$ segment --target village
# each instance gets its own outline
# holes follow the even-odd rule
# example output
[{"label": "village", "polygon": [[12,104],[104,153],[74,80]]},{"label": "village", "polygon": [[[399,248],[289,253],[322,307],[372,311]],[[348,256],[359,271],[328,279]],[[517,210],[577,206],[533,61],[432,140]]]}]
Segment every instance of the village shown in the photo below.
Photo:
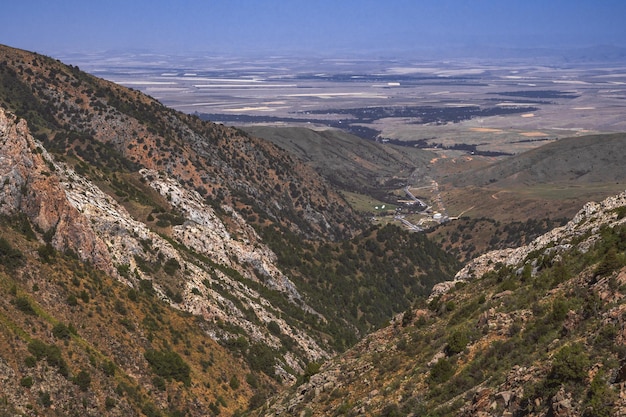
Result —
[{"label": "village", "polygon": [[[407,230],[417,232],[423,232],[436,226],[458,218],[449,216],[441,198],[439,191],[438,183],[432,180],[430,185],[419,187],[413,187],[406,185],[402,190],[403,195],[391,206],[384,204],[374,206],[376,215],[371,219],[377,223],[381,217],[386,218],[391,217],[393,221],[398,222],[404,226]],[[433,200],[430,205],[425,197],[419,197],[414,194],[418,190],[429,190],[432,196],[429,200]]]}]

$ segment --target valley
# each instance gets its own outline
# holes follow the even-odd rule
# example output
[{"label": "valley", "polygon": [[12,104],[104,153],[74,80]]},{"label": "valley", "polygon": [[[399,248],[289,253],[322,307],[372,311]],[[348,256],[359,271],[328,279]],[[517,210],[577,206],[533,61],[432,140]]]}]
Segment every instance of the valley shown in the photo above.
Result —
[{"label": "valley", "polygon": [[[235,126],[274,142],[317,166],[319,172],[346,183],[341,187],[362,210],[384,220],[404,224],[435,226],[442,220],[464,216],[480,217],[487,213],[498,220],[521,221],[531,218],[571,216],[586,201],[605,197],[625,188],[621,181],[563,184],[554,187],[489,185],[485,191],[446,185],[452,177],[464,176],[467,171],[515,156],[563,138],[626,131],[626,69],[620,60],[600,62],[549,56],[491,61],[472,59],[443,61],[352,57],[339,58],[297,58],[278,56],[263,58],[184,56],[179,57],[132,54],[110,57],[105,54],[95,54],[89,57],[73,56],[72,60],[90,72],[151,95],[169,106],[214,122]],[[372,172],[372,166],[352,167],[349,172],[335,172],[324,159],[335,158],[347,147],[359,146],[337,138],[336,130],[365,140],[407,148],[404,152],[411,153],[415,149],[426,151],[406,165],[378,166],[378,173]],[[402,202],[405,198],[404,187],[414,187],[432,210],[424,215]],[[347,180],[349,176],[366,177],[356,170],[367,171],[368,185]],[[305,134],[288,130],[297,127],[309,129],[327,137],[311,139],[316,133]],[[333,164],[359,165],[340,156]],[[500,192],[508,194],[502,202],[490,196]],[[519,200],[532,201],[532,208],[519,207]],[[310,146],[338,149],[316,153]],[[381,148],[368,148],[368,153],[381,154]],[[374,198],[366,208],[359,204],[368,198]],[[540,182],[556,183],[556,179]],[[365,196],[356,198],[366,189]]]},{"label": "valley", "polygon": [[267,57],[259,59],[131,53],[51,57],[0,45],[0,415],[241,416],[609,416],[626,414],[626,329],[623,322],[626,290],[626,133],[626,69],[620,62],[593,63],[528,58],[501,62]]}]

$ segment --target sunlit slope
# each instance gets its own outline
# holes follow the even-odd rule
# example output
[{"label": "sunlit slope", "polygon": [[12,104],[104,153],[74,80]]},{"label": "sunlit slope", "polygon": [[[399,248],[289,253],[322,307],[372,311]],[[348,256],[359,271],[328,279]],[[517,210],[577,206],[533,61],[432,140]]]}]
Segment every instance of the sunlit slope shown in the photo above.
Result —
[{"label": "sunlit slope", "polygon": [[459,186],[487,186],[499,188],[505,188],[522,185],[527,186],[543,184],[555,184],[586,185],[622,182],[626,180],[626,166],[624,162],[626,155],[626,134],[622,133],[567,138],[556,141],[475,171],[457,176],[453,179],[452,183]]}]

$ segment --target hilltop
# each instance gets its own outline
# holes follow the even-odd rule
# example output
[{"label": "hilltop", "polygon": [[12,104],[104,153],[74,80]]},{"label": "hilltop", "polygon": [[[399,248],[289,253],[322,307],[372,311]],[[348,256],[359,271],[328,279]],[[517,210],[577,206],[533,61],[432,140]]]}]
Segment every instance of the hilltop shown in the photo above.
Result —
[{"label": "hilltop", "polygon": [[626,141],[626,135],[617,133],[564,138],[514,156],[472,167],[462,172],[443,173],[439,175],[441,195],[446,202],[451,216],[462,214],[460,219],[434,231],[431,236],[447,249],[457,252],[461,260],[467,260],[490,249],[499,249],[526,244],[533,238],[571,218],[586,202],[600,200],[623,190],[626,183],[626,172],[622,163]]},{"label": "hilltop", "polygon": [[514,156],[450,179],[451,183],[458,187],[474,186],[479,187],[489,186],[494,189],[500,189],[523,186],[529,187],[541,184],[565,184],[582,186],[615,182],[624,182],[626,178],[626,168],[622,162],[626,156],[626,133],[617,133],[566,138],[555,141]]}]

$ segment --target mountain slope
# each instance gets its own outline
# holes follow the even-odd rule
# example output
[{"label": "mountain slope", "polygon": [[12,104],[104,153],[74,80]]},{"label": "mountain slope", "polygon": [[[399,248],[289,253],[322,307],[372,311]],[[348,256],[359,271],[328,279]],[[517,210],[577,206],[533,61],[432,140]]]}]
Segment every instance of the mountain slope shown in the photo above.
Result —
[{"label": "mountain slope", "polygon": [[302,128],[286,127],[247,126],[242,129],[254,135],[266,139],[296,155],[301,159],[311,164],[319,173],[341,189],[360,192],[369,195],[379,195],[390,189],[398,188],[398,182],[406,182],[406,178],[410,177],[416,169],[425,170],[428,164],[437,155],[432,152],[419,149],[367,141],[353,135],[335,129],[318,131]]},{"label": "mountain slope", "polygon": [[201,121],[197,118],[171,110],[145,95],[85,74],[76,67],[68,67],[49,58],[0,45],[1,103],[17,115],[28,120],[31,131],[49,150],[75,157],[100,169],[136,171],[140,167],[164,171],[217,204],[239,205],[255,214],[283,224],[291,230],[310,236],[330,236],[335,238],[350,236],[357,220],[338,194],[328,187],[313,171],[267,142],[249,136],[241,131]]},{"label": "mountain slope", "polygon": [[0,222],[0,375],[0,415],[84,415],[88,416],[171,415],[211,415],[214,409],[228,415],[248,407],[249,399],[257,392],[274,389],[276,383],[248,366],[243,359],[234,358],[231,352],[206,336],[206,325],[199,317],[189,315],[171,307],[147,286],[134,289],[81,262],[73,255],[55,251],[51,246],[36,239],[37,232],[30,229],[25,218],[3,218]]},{"label": "mountain slope", "polygon": [[[4,310],[0,315],[1,337],[10,341],[1,355],[3,384],[2,394],[13,411],[20,412],[39,401],[39,409],[44,410],[52,405],[76,411],[75,397],[84,397],[83,407],[89,415],[131,415],[152,409],[170,413],[187,410],[193,415],[206,415],[213,407],[232,411],[245,408],[254,393],[272,390],[276,384],[259,373],[273,375],[274,352],[267,347],[268,362],[265,368],[254,368],[246,358],[236,359],[231,351],[218,345],[217,341],[231,339],[234,326],[246,327],[251,351],[261,346],[277,347],[281,342],[268,332],[260,318],[246,319],[244,302],[265,320],[273,317],[273,310],[259,305],[254,293],[226,273],[230,270],[218,263],[225,272],[210,270],[190,257],[194,252],[179,249],[181,244],[161,236],[134,219],[112,198],[64,164],[56,162],[28,132],[25,122],[0,109],[0,177],[2,181],[0,213],[0,280]],[[305,333],[294,329],[308,353],[300,352],[301,358],[329,354]],[[206,390],[227,376],[238,379],[237,390]],[[236,305],[219,293],[217,286],[235,287],[227,293],[240,304]],[[242,376],[250,373],[255,383],[242,383]],[[239,255],[252,255],[242,245]],[[141,385],[159,394],[141,392]],[[45,401],[37,397],[36,392],[45,393]],[[276,318],[279,328],[288,324]],[[257,247],[256,258],[265,258]],[[176,399],[167,399],[176,391]],[[225,246],[230,241],[220,238]]]},{"label": "mountain slope", "polygon": [[459,272],[455,281],[436,286],[427,304],[398,316],[391,325],[368,336],[343,355],[328,362],[318,372],[315,368],[296,386],[259,411],[258,415],[351,415],[395,416],[404,415],[458,416],[626,416],[626,192],[599,203],[589,203],[566,225],[538,238],[529,245],[514,250],[486,254]]},{"label": "mountain slope", "polygon": [[556,184],[578,184],[582,185],[595,183],[622,182],[626,181],[626,168],[622,162],[626,156],[626,134],[619,133],[566,138],[553,142],[474,171],[455,177],[452,181],[458,186],[489,186],[493,188],[504,188],[522,185],[528,186],[547,183]]}]

